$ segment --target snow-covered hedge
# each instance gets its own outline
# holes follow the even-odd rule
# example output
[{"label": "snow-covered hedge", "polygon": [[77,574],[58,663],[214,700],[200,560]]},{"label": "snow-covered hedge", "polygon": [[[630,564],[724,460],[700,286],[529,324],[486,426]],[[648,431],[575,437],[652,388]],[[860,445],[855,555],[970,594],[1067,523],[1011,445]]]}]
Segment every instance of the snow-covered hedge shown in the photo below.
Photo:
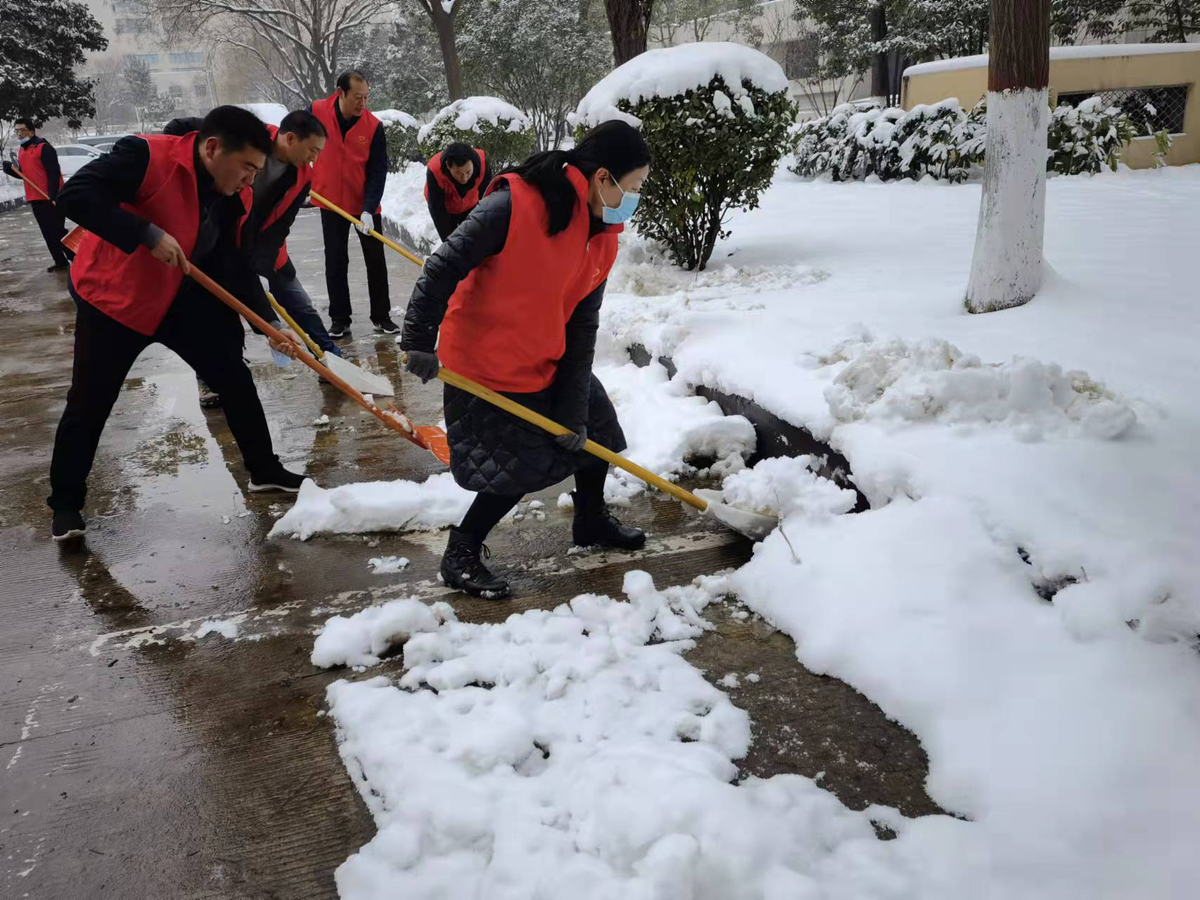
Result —
[{"label": "snow-covered hedge", "polygon": [[[963,181],[983,162],[986,139],[986,102],[982,101],[966,113],[953,98],[931,106],[920,105],[907,112],[899,108],[861,107],[850,104],[839,105],[830,115],[801,123],[793,128],[794,160],[789,169],[804,177],[828,176],[836,181],[861,180],[873,175],[885,181],[906,178],[918,179],[926,175],[942,180]],[[1098,173],[1104,166],[1116,170],[1120,149],[1137,135],[1133,120],[1118,107],[1105,108],[1095,96],[1076,107],[1063,105],[1053,110],[1048,135],[1048,170],[1061,174]]]},{"label": "snow-covered hedge", "polygon": [[450,143],[461,142],[484,150],[494,172],[525,159],[533,150],[536,136],[530,116],[500,98],[475,96],[457,100],[440,110],[429,123],[421,127],[418,133],[418,141],[422,154],[427,158],[442,150]]},{"label": "snow-covered hedge", "polygon": [[421,124],[416,118],[400,110],[388,109],[375,112],[376,117],[383,123],[387,144],[387,153],[390,172],[399,172],[408,162],[421,161],[423,156],[419,147],[417,137]]},{"label": "snow-covered hedge", "polygon": [[647,51],[613,71],[584,97],[572,119],[579,134],[608,119],[622,119],[640,127],[655,156],[652,173],[642,190],[642,200],[636,220],[640,233],[664,244],[677,264],[689,270],[704,268],[718,239],[729,235],[722,227],[731,209],[757,207],[760,194],[769,186],[778,162],[788,148],[788,130],[796,115],[783,70],[774,60],[744,45],[720,42],[705,42]]}]

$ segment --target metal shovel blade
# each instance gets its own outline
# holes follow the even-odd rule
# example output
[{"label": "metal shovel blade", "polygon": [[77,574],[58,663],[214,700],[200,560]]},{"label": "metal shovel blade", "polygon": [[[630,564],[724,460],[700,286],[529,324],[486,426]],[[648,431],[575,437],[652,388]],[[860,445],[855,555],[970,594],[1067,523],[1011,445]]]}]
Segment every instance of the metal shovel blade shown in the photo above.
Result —
[{"label": "metal shovel blade", "polygon": [[331,353],[326,353],[321,360],[333,373],[362,393],[384,396],[394,396],[394,388],[389,380],[380,375],[366,371],[353,363]]},{"label": "metal shovel blade", "polygon": [[737,508],[721,502],[722,493],[715,490],[701,489],[693,492],[707,504],[704,514],[711,516],[733,530],[754,541],[761,541],[778,526],[779,521],[776,517]]}]

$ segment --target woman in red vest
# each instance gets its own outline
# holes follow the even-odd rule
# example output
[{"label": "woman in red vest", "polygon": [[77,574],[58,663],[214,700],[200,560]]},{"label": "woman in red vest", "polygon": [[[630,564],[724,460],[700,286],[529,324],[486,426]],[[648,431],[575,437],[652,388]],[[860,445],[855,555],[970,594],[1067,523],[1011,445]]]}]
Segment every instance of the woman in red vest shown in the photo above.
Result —
[{"label": "woman in red vest", "polygon": [[615,120],[593,129],[573,150],[542,152],[494,180],[486,197],[427,262],[408,305],[400,347],[408,353],[408,371],[427,381],[437,375],[441,359],[448,367],[572,428],[572,434],[554,437],[463,391],[446,385],[443,399],[455,482],[478,495],[459,527],[452,530],[440,569],[445,584],[474,595],[501,599],[509,594],[509,585],[481,562],[485,536],[524,496],[575,475],[573,539],[577,545],[639,549],[645,542],[643,531],[620,524],[603,503],[607,464],[581,450],[588,438],[619,452],[627,446],[616,413],[592,366],[605,283],[617,252],[617,235],[637,205],[640,187],[650,171],[651,153],[639,131]]},{"label": "woman in red vest", "polygon": [[445,241],[466,218],[485,194],[493,177],[484,151],[456,141],[428,161],[425,196],[430,214],[441,240]]}]

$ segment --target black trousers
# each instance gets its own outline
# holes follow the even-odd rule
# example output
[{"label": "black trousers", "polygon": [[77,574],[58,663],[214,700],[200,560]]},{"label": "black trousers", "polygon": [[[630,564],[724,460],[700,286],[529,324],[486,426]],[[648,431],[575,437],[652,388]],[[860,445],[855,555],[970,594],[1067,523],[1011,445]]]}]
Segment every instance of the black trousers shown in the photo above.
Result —
[{"label": "black trousers", "polygon": [[[352,316],[348,282],[348,236],[353,227],[349,221],[323,208],[320,212],[325,253],[325,274],[329,303],[329,315],[332,320],[350,320]],[[390,317],[390,302],[386,261],[382,242],[368,234],[357,233],[367,271],[371,321],[379,321]]]},{"label": "black trousers", "polygon": [[28,201],[55,264],[64,266],[68,264],[68,258],[66,249],[61,242],[66,233],[64,218],[53,202],[45,200]]},{"label": "black trousers", "polygon": [[85,302],[76,300],[77,311],[72,382],[56,435],[51,468],[51,491],[47,504],[56,511],[75,511],[84,508],[87,481],[104,426],[132,365],[143,350],[157,342],[176,352],[221,398],[226,419],[252,476],[267,477],[278,465],[264,413],[249,369],[242,356],[244,333],[238,316],[215,300],[185,289],[176,299],[153,337],[139,334]]},{"label": "black trousers", "polygon": [[[524,495],[478,493],[459,526],[459,530],[468,534],[475,540],[482,543],[493,528],[520,502]],[[594,459],[575,473],[576,489],[576,510],[581,507],[595,509],[604,506],[604,488],[609,466],[604,460]]]}]

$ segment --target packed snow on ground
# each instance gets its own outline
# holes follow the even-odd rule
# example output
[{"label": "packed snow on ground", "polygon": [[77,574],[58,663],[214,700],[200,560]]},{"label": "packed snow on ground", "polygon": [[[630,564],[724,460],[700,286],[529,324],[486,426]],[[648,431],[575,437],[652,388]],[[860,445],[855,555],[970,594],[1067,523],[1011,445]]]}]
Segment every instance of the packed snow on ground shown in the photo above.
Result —
[{"label": "packed snow on ground", "polygon": [[302,540],[324,533],[392,532],[410,530],[433,530],[456,525],[465,513],[475,495],[457,486],[448,471],[432,475],[422,483],[400,480],[389,482],[363,482],[323,490],[310,480],[304,482],[294,504],[274,525],[268,537],[286,536]]},{"label": "packed snow on ground", "polygon": [[203,622],[191,636],[195,640],[199,640],[210,634],[218,634],[227,639],[236,639],[239,633],[240,625],[246,616],[242,615],[222,620],[210,620]]},{"label": "packed snow on ground", "polygon": [[[721,76],[736,101],[749,100],[742,83],[746,82],[768,93],[787,91],[789,83],[782,67],[767,55],[742,44],[711,41],[650,50],[637,56],[611,72],[586,94],[571,117],[571,123],[591,127],[612,119],[620,119],[638,125],[640,120],[616,108],[621,99],[636,104],[639,100],[673,96],[690,90],[707,87],[714,76]],[[730,98],[722,93],[725,105],[729,106]]]},{"label": "packed snow on ground", "polygon": [[250,111],[266,124],[278,126],[289,111],[284,105],[276,103],[246,103],[237,105],[241,108]]},{"label": "packed snow on ground", "polygon": [[338,666],[369,666],[378,663],[382,654],[394,645],[399,646],[413,634],[435,632],[441,623],[455,620],[453,609],[448,604],[440,602],[428,606],[416,599],[404,599],[368,609],[349,617],[336,616],[326,621],[314,644],[311,660],[313,665],[323,668]]},{"label": "packed snow on ground", "polygon": [[404,240],[410,243],[410,249],[420,255],[428,255],[441,242],[430,216],[424,194],[427,167],[419,163],[410,162],[398,172],[388,174],[381,203],[383,216],[397,226]]},{"label": "packed snow on ground", "polygon": [[456,100],[439,111],[430,122],[420,128],[417,139],[423,143],[435,127],[445,120],[453,120],[454,127],[461,131],[480,131],[480,124],[484,122],[505,127],[507,131],[514,132],[522,131],[531,127],[531,121],[528,115],[513,105],[496,97],[482,96],[473,96]]},{"label": "packed snow on ground", "polygon": [[406,557],[394,556],[383,556],[381,557],[375,557],[368,560],[368,565],[373,574],[394,574],[402,571],[410,564],[410,560]]}]

